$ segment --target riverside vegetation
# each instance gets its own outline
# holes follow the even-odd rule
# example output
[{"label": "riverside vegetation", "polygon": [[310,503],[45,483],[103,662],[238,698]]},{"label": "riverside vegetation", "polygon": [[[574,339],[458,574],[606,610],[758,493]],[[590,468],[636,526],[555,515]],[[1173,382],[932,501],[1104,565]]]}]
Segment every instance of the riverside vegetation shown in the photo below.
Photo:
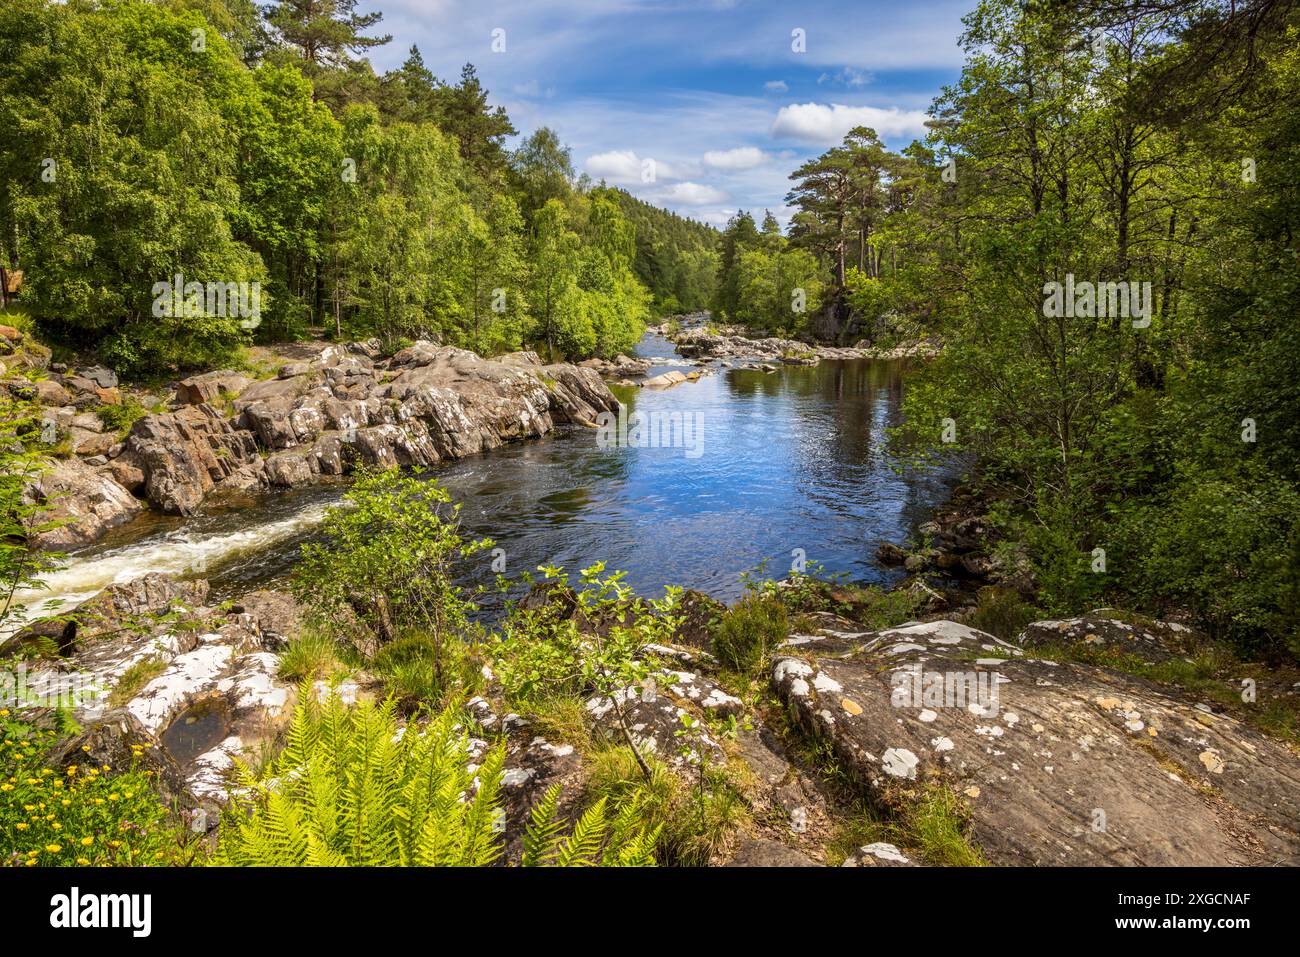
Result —
[{"label": "riverside vegetation", "polygon": [[[457,86],[434,80],[414,49],[403,68],[381,77],[350,54],[382,40],[346,5],[275,4],[266,20],[237,4],[13,1],[0,12],[0,100],[19,122],[0,124],[7,189],[0,201],[4,270],[23,270],[21,310],[10,309],[0,459],[0,618],[28,626],[0,644],[0,657],[34,689],[74,672],[94,676],[105,702],[0,712],[0,863],[59,864],[678,866],[682,865],[1300,864],[1300,770],[1295,682],[1300,600],[1294,321],[1296,192],[1286,182],[1297,150],[1297,8],[1293,3],[1028,5],[985,0],[967,17],[967,67],[935,104],[931,140],[891,154],[868,129],[796,171],[790,234],[740,213],[722,236],[575,176],[556,135],[541,129],[507,154],[510,123],[467,68]],[[291,594],[260,591],[209,604],[206,583],[147,576],[29,625],[16,598],[60,560],[31,541],[58,530],[57,498],[29,494],[51,451],[43,436],[51,363],[91,354],[132,375],[239,365],[244,345],[305,334],[381,340],[264,381],[261,421],[287,485],[306,445],[289,415],[359,401],[403,374],[450,366],[538,413],[580,415],[614,400],[591,377],[559,382],[523,345],[555,357],[613,356],[636,341],[648,316],[708,305],[719,319],[795,339],[925,340],[943,349],[911,370],[899,445],[920,463],[962,451],[974,464],[956,516],[924,525],[898,560],[916,574],[890,592],[799,572],[777,582],[758,574],[732,607],[675,587],[640,597],[603,564],[496,582],[510,600],[491,622],[461,572],[488,563],[492,541],[465,539],[445,489],[376,460],[346,459],[355,481],[291,573]],[[212,269],[267,292],[256,329],[223,315],[152,317],[151,282]],[[1042,289],[1067,274],[1155,284],[1150,326],[1043,310]],[[137,436],[171,413],[126,402],[96,381],[82,391],[114,438]],[[218,473],[261,461],[249,428],[193,471],[196,506]],[[227,436],[243,384],[205,391],[191,420]],[[948,700],[953,675],[998,692],[996,701]],[[936,701],[897,693],[929,673],[944,679]],[[382,446],[424,465],[448,451],[418,444]],[[935,569],[996,582],[975,593]],[[101,97],[92,125],[77,91]],[[171,472],[149,494],[176,495]]]}]

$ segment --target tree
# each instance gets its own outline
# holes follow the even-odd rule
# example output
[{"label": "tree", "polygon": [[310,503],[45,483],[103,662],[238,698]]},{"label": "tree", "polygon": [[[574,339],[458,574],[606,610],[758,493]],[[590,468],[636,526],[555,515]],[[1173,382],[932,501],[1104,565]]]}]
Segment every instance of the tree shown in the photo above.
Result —
[{"label": "tree", "polygon": [[6,269],[24,271],[24,303],[47,334],[97,349],[124,371],[190,368],[227,360],[247,335],[245,317],[207,309],[205,296],[197,309],[158,314],[157,286],[181,275],[185,283],[253,284],[267,279],[260,257],[234,237],[230,223],[241,214],[232,130],[258,106],[253,80],[219,34],[209,37],[202,49],[192,49],[192,30],[204,28],[201,17],[140,3],[90,8],[23,1],[0,10],[0,102],[7,114],[0,126],[0,172],[6,185],[0,207]]},{"label": "tree", "polygon": [[562,144],[558,135],[548,127],[541,127],[525,139],[511,157],[511,166],[518,181],[522,195],[522,208],[526,216],[530,217],[552,200],[564,200],[569,196],[575,175],[572,163],[570,149]]},{"label": "tree", "polygon": [[460,83],[455,86],[442,86],[439,93],[441,103],[438,115],[438,126],[458,140],[462,157],[475,173],[486,180],[493,179],[507,167],[507,157],[503,145],[505,138],[517,132],[502,106],[490,107],[487,102],[488,92],[483,89],[473,65],[467,63],[462,69]]},{"label": "tree", "polygon": [[291,48],[300,56],[308,75],[313,76],[328,68],[341,68],[347,65],[350,56],[389,42],[392,36],[367,37],[361,34],[381,22],[383,14],[377,11],[364,14],[355,13],[357,0],[276,0],[267,13],[267,21],[281,43]]}]

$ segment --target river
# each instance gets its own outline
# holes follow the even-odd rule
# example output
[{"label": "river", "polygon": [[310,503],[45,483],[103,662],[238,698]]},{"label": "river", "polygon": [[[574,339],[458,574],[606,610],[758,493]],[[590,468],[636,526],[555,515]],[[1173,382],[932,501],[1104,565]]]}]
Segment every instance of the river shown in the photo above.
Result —
[{"label": "river", "polygon": [[[899,573],[879,567],[872,556],[881,540],[901,543],[946,495],[946,475],[899,473],[886,445],[886,429],[898,423],[903,364],[876,360],[826,361],[814,367],[782,366],[775,372],[718,366],[701,380],[664,390],[612,387],[632,418],[683,426],[675,447],[646,447],[588,429],[563,426],[551,435],[435,467],[426,474],[444,483],[459,503],[466,533],[493,538],[510,576],[549,562],[573,571],[598,560],[627,572],[628,580],[641,594],[658,594],[664,584],[681,584],[730,600],[743,592],[742,575],[765,562],[768,577],[784,577],[801,558],[858,581],[886,583]],[[24,596],[28,603],[55,596],[66,608],[111,583],[154,572],[207,577],[218,597],[284,581],[303,543],[315,536],[327,508],[338,502],[346,486],[333,484],[268,493],[186,518],[148,515],[91,548],[69,556],[64,568],[46,577],[47,593]],[[657,363],[650,373],[689,369],[666,339],[648,333],[637,352]],[[490,580],[492,553],[482,552],[466,579]]]}]

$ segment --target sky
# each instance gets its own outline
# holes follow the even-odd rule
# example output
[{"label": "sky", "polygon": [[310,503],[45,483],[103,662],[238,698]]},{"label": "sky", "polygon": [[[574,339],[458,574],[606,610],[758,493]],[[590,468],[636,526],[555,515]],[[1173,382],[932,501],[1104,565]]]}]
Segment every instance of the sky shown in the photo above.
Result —
[{"label": "sky", "polygon": [[942,86],[957,79],[963,57],[957,43],[962,17],[975,0],[809,0],[799,3],[770,0],[361,0],[358,11],[381,10],[385,19],[372,33],[392,33],[393,42],[368,52],[378,72],[398,67],[414,43],[435,75],[454,83],[466,61],[474,63],[493,103],[503,105],[522,135],[549,125],[571,149],[575,168],[680,214],[721,227],[738,209],[771,210],[784,226],[790,216],[784,202],[793,168],[839,142],[852,126],[869,125],[894,150],[924,135],[925,111]]}]

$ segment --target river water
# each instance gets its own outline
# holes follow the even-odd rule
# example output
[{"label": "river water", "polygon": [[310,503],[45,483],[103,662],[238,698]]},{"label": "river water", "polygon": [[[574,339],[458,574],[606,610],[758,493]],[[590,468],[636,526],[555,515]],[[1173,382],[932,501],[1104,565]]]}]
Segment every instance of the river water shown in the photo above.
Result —
[{"label": "river water", "polygon": [[[887,582],[895,573],[878,567],[872,558],[880,541],[903,542],[947,492],[945,474],[898,473],[887,449],[885,429],[898,423],[903,367],[894,361],[826,361],[815,367],[783,366],[776,372],[715,366],[703,379],[664,390],[613,387],[633,423],[640,412],[643,434],[671,424],[678,444],[649,448],[636,435],[566,426],[546,437],[441,465],[426,474],[444,483],[461,505],[466,533],[493,538],[511,576],[549,562],[573,571],[599,560],[625,572],[640,594],[658,594],[664,584],[681,584],[730,600],[743,591],[741,575],[765,562],[768,577],[784,577],[801,558],[858,581]],[[285,580],[303,543],[312,539],[327,508],[338,502],[346,486],[333,484],[269,493],[183,519],[151,515],[117,531],[95,547],[70,556],[65,568],[46,577],[46,595],[25,595],[29,605],[53,595],[67,607],[110,584],[151,572],[207,577],[220,597]],[[665,339],[647,334],[637,352],[657,363],[651,374],[672,369],[690,370]],[[481,552],[466,580],[490,580],[492,553]]]}]

